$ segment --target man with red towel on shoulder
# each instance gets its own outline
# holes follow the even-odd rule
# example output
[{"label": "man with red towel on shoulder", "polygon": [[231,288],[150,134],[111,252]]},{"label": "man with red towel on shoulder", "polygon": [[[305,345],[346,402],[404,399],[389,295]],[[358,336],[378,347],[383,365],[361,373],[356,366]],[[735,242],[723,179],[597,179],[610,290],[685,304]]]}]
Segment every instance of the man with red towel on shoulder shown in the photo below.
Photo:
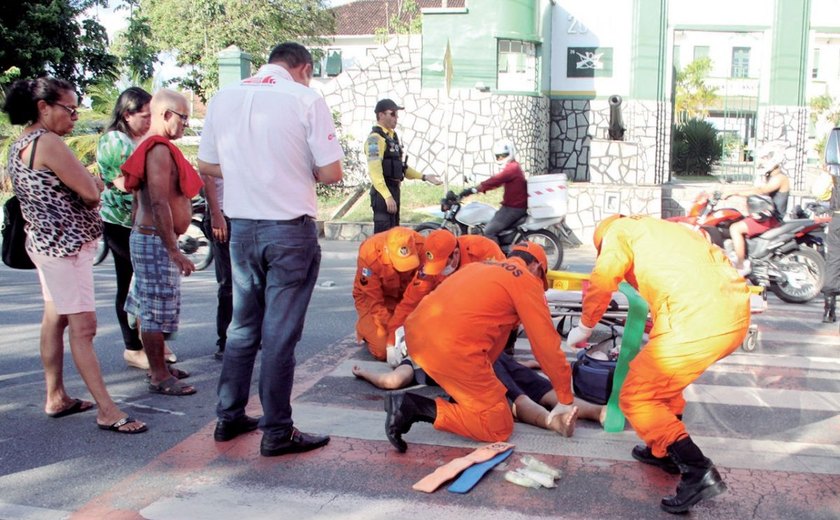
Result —
[{"label": "man with red towel on shoulder", "polygon": [[150,368],[149,392],[177,396],[195,394],[195,388],[179,381],[189,375],[181,370],[168,368],[164,358],[164,337],[177,332],[179,321],[181,275],[187,276],[195,270],[195,266],[178,248],[178,237],[187,230],[192,217],[191,200],[204,185],[199,176],[180,151],[171,141],[181,137],[188,122],[188,102],[181,94],[162,88],[151,99],[151,126],[146,136],[122,167],[126,191],[134,191],[136,212],[130,239],[131,260],[134,267],[134,278],[125,306],[126,312],[139,318],[142,342],[148,357]]}]

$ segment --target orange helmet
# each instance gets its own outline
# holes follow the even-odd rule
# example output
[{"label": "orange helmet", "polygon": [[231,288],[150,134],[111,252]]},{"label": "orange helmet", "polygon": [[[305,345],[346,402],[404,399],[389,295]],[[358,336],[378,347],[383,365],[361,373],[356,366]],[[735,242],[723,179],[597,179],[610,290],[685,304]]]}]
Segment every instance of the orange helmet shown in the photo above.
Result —
[{"label": "orange helmet", "polygon": [[518,243],[511,248],[510,252],[518,251],[522,251],[529,254],[538,261],[543,270],[543,281],[544,289],[548,290],[549,286],[547,276],[548,267],[546,254],[542,246],[533,242],[524,241]]},{"label": "orange helmet", "polygon": [[593,242],[595,247],[598,252],[600,252],[601,245],[605,234],[607,230],[615,220],[616,220],[625,216],[620,214],[616,214],[605,218],[597,225],[594,231],[593,236]]}]

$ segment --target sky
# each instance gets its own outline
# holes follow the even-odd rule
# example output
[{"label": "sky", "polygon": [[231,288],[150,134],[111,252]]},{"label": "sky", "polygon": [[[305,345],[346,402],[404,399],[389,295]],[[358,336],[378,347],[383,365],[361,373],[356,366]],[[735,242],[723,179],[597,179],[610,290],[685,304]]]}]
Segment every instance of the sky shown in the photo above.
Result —
[{"label": "sky", "polygon": [[[97,6],[92,7],[86,12],[86,16],[95,16],[98,20],[105,28],[108,33],[109,41],[113,41],[117,33],[127,27],[128,23],[128,10],[122,9],[115,12],[114,7],[119,5],[119,1],[111,0],[108,8],[104,8]],[[159,57],[163,63],[156,64],[156,79],[162,82],[180,76],[184,74],[184,69],[175,65],[175,58],[170,54],[163,54]],[[328,0],[325,2],[328,6],[332,7],[348,3],[353,0]]]}]

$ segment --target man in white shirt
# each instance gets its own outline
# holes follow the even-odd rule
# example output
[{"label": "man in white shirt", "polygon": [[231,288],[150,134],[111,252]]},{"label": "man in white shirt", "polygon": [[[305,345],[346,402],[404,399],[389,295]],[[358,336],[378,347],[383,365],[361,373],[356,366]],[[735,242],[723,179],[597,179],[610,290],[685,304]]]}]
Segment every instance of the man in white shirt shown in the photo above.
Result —
[{"label": "man in white shirt", "polygon": [[[218,389],[216,441],[226,441],[258,427],[263,431],[260,453],[266,457],[307,451],[326,445],[330,437],[303,433],[293,426],[290,402],[294,373],[294,350],[302,332],[305,315],[318,273],[321,255],[315,223],[316,209],[315,182],[329,184],[341,181],[343,156],[330,111],[322,97],[308,86],[312,76],[312,57],[308,50],[298,43],[287,42],[274,47],[267,63],[254,76],[219,91],[210,102],[199,148],[199,168],[202,174],[224,178],[224,209],[231,222],[230,250],[234,284],[233,319],[229,328]],[[260,344],[263,356],[259,389],[264,415],[259,421],[245,415],[254,363]]]}]

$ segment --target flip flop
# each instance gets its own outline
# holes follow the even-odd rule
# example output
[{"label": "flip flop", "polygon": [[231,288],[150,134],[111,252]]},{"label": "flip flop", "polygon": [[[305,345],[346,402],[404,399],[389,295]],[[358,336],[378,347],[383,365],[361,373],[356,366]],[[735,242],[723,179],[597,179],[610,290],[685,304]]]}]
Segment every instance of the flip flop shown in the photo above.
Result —
[{"label": "flip flop", "polygon": [[77,399],[73,399],[72,404],[69,406],[57,412],[51,413],[47,413],[48,416],[52,418],[60,418],[94,409],[94,403]]},{"label": "flip flop", "polygon": [[132,430],[125,430],[119,429],[128,424],[139,422],[131,416],[127,416],[110,425],[96,424],[100,429],[125,434],[137,434],[145,432],[149,429],[144,425],[140,428]]},{"label": "flip flop", "polygon": [[196,393],[196,389],[179,381],[174,375],[157,384],[149,383],[148,388],[151,393],[154,393],[171,396],[182,396],[191,395]]}]

